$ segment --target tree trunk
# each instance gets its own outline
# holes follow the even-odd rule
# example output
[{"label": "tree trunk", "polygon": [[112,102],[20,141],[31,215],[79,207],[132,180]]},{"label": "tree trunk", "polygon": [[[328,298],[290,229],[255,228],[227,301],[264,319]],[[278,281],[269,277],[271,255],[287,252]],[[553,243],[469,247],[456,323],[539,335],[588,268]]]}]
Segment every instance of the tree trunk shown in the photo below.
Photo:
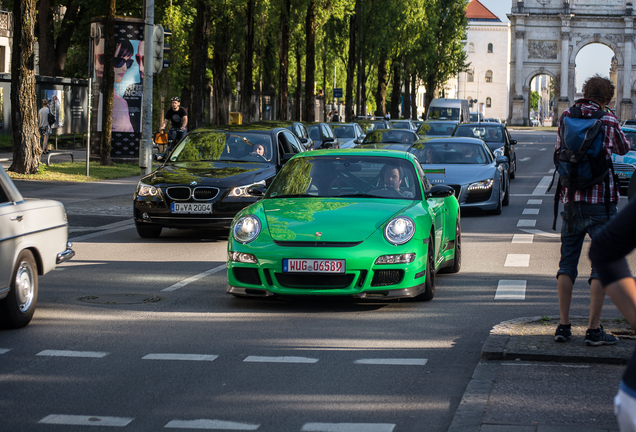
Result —
[{"label": "tree trunk", "polygon": [[[354,103],[353,94],[353,84],[356,65],[356,33],[357,29],[356,22],[357,18],[356,14],[351,14],[349,21],[349,56],[347,66],[347,75],[345,97],[345,121],[350,122],[353,118],[353,101]],[[356,4],[356,11],[358,8]],[[358,3],[361,0],[357,0]]]},{"label": "tree trunk", "polygon": [[316,12],[315,9],[315,0],[310,0],[307,12],[306,21],[306,65],[305,94],[305,106],[303,118],[309,122],[315,121],[315,110],[316,96],[314,91],[315,73],[316,66],[315,61],[315,40],[316,36],[315,21]]},{"label": "tree trunk", "polygon": [[411,103],[411,119],[416,120],[417,120],[417,85],[416,87],[417,81],[417,76],[414,72],[411,78],[411,99],[410,97]]},{"label": "tree trunk", "polygon": [[13,161],[8,170],[23,174],[34,174],[38,172],[39,160],[42,150],[39,144],[39,137],[36,101],[34,63],[35,39],[34,34],[35,28],[36,0],[23,0],[14,2],[13,13],[13,46],[11,62],[11,106]]},{"label": "tree trunk", "polygon": [[393,84],[391,102],[391,118],[395,119],[399,118],[399,110],[401,91],[401,71],[402,67],[400,59],[393,59]]},{"label": "tree trunk", "polygon": [[378,81],[377,89],[375,98],[376,104],[376,110],[375,115],[384,117],[386,113],[386,96],[388,75],[387,66],[387,59],[383,53],[381,60],[378,64],[378,73],[377,77]]},{"label": "tree trunk", "polygon": [[255,25],[254,18],[255,0],[248,0],[246,6],[246,18],[245,41],[244,72],[242,91],[242,95],[240,111],[242,114],[244,123],[249,123],[253,120],[252,99],[254,86],[253,79],[254,46],[255,32]]},{"label": "tree trunk", "polygon": [[300,41],[297,41],[296,48],[296,60],[297,64],[296,66],[297,70],[296,83],[296,91],[294,96],[295,104],[294,119],[297,121],[301,121],[301,112],[302,90],[302,67],[301,62],[302,62],[300,45]]},{"label": "tree trunk", "polygon": [[427,115],[430,104],[437,94],[436,83],[435,76],[429,75],[426,79],[426,91],[424,99],[425,105],[425,111]]},{"label": "tree trunk", "polygon": [[114,27],[114,23],[116,11],[116,0],[109,0],[108,5],[108,13],[106,19],[104,29],[105,33],[104,60],[103,98],[102,125],[100,155],[100,165],[112,165],[111,154],[112,122],[114,86],[114,54],[115,50]]},{"label": "tree trunk", "polygon": [[404,81],[403,106],[403,118],[407,119],[411,118],[410,113],[411,104],[410,101],[410,75],[405,71],[404,77]]},{"label": "tree trunk", "polygon": [[[323,88],[323,120],[326,121],[327,117],[327,103],[326,105],[327,97],[327,49],[326,44],[323,44]],[[326,30],[324,40],[326,41]]]},{"label": "tree trunk", "polygon": [[212,60],[213,78],[213,105],[214,109],[213,124],[218,125],[225,125],[229,123],[229,102],[231,91],[230,84],[227,75],[227,67],[230,57],[229,19],[226,17],[222,17],[217,22],[215,27],[214,52]]},{"label": "tree trunk", "polygon": [[67,56],[68,50],[71,45],[71,40],[75,32],[79,27],[84,14],[89,9],[80,5],[77,0],[67,0],[65,3],[65,10],[64,17],[58,25],[57,38],[54,29],[56,27],[54,9],[54,2],[51,0],[40,0],[38,8],[38,26],[37,30],[39,53],[39,74],[43,76],[59,76],[63,73]]},{"label": "tree trunk", "polygon": [[197,0],[196,8],[197,12],[194,25],[194,32],[197,42],[193,44],[191,57],[190,80],[189,86],[190,94],[190,104],[188,108],[188,128],[192,130],[206,125],[205,105],[206,99],[206,94],[209,87],[206,75],[208,58],[208,49],[210,33],[210,17],[211,11],[209,3],[204,0]]},{"label": "tree trunk", "polygon": [[291,0],[284,0],[282,5],[281,26],[280,58],[279,71],[278,94],[277,120],[287,120],[288,102],[289,95],[288,88],[289,62],[289,51],[290,29],[289,23],[291,8]]}]

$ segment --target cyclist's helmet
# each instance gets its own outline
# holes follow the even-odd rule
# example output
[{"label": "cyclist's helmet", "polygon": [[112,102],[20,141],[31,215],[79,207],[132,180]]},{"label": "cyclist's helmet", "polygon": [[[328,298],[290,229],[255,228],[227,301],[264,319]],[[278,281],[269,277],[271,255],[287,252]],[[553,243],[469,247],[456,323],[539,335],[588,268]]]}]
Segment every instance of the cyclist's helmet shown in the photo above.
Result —
[{"label": "cyclist's helmet", "polygon": [[180,102],[181,101],[180,98],[175,96],[175,97],[172,98],[172,101],[175,101]]}]

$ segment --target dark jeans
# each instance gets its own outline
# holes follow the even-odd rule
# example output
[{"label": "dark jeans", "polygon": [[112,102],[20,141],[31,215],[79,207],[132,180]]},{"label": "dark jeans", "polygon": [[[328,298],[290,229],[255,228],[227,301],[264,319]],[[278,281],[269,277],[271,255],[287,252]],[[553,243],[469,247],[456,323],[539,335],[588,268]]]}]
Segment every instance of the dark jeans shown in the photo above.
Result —
[{"label": "dark jeans", "polygon": [[186,133],[186,131],[178,129],[172,128],[169,131],[168,135],[168,139],[171,143],[172,147],[184,137]]},{"label": "dark jeans", "polygon": [[[616,212],[616,204],[611,202],[610,207],[609,218],[605,204],[591,204],[583,202],[575,202],[573,205],[573,229],[571,233],[568,228],[569,227],[568,214],[567,210],[561,213],[562,218],[561,241],[561,255],[557,277],[561,274],[568,274],[574,283],[578,275],[578,265],[583,243],[587,234],[593,239],[597,233]],[[589,280],[598,278],[597,271],[593,264]]]}]

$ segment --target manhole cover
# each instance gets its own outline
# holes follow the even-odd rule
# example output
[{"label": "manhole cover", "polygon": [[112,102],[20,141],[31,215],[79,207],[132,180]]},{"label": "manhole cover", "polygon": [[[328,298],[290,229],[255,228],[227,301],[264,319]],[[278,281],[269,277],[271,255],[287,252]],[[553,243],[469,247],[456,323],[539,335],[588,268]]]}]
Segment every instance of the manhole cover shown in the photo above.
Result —
[{"label": "manhole cover", "polygon": [[156,303],[164,300],[166,298],[151,294],[109,294],[105,295],[98,295],[84,296],[77,299],[80,301],[97,304],[111,304],[115,305],[120,304],[139,304]]}]

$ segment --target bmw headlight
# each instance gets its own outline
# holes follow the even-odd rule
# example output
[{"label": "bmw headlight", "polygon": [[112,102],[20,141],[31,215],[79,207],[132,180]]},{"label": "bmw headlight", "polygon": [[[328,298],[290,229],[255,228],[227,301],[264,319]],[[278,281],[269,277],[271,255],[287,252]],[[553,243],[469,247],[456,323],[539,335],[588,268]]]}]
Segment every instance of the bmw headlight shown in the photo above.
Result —
[{"label": "bmw headlight", "polygon": [[257,182],[242,186],[238,186],[230,190],[228,194],[229,197],[255,197],[252,195],[247,191],[252,187],[257,186],[265,186],[266,182],[264,180]]},{"label": "bmw headlight", "polygon": [[261,229],[261,225],[260,221],[256,216],[252,215],[246,215],[248,216],[243,216],[234,224],[233,231],[233,236],[235,240],[243,244],[249,243],[255,239],[259,234]]},{"label": "bmw headlight", "polygon": [[154,187],[155,186],[147,185],[145,184],[140,182],[138,185],[138,196],[144,197],[149,196],[154,196],[158,195],[158,188]]},{"label": "bmw headlight", "polygon": [[493,179],[482,180],[484,181],[475,182],[473,183],[468,186],[468,190],[471,191],[484,191],[492,188],[493,183]]},{"label": "bmw headlight", "polygon": [[505,156],[504,151],[504,146],[501,146],[493,151],[493,153],[495,157],[500,156]]},{"label": "bmw headlight", "polygon": [[415,232],[415,225],[412,219],[404,216],[400,216],[391,220],[386,226],[384,232],[385,237],[388,242],[395,245],[400,245],[409,241],[413,236]]}]

